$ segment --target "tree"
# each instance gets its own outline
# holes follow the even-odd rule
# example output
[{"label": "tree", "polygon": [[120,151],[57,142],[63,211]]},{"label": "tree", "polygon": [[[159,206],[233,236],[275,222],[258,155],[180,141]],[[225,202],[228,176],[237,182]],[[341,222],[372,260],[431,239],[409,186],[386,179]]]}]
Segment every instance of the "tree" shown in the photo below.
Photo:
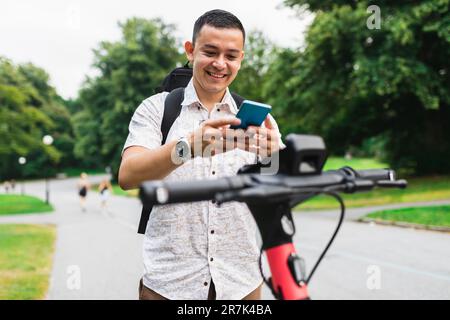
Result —
[{"label": "tree", "polygon": [[[18,160],[19,156],[26,156],[28,160],[27,171],[27,176],[40,176],[45,172],[52,172],[52,164],[58,163],[63,156],[58,139],[58,133],[65,133],[67,128],[62,122],[69,123],[69,115],[64,112],[64,106],[58,104],[58,97],[54,89],[48,84],[49,78],[45,71],[31,64],[14,65],[10,60],[0,57],[0,134],[3,142],[0,146],[0,177],[5,178],[16,178],[20,175],[25,176],[19,167]],[[41,138],[46,134],[51,134],[55,139],[55,144],[51,146],[44,145]],[[72,153],[69,145],[66,151]]]},{"label": "tree", "polygon": [[[42,135],[50,134],[53,137],[54,141],[50,150],[54,149],[58,150],[58,156],[51,158],[44,154],[36,153],[34,162],[36,169],[35,175],[45,174],[50,175],[55,174],[58,169],[70,167],[76,164],[73,154],[74,142],[74,135],[70,120],[71,114],[65,103],[65,100],[61,98],[53,87],[49,85],[49,76],[44,70],[28,63],[19,66],[19,70],[36,91],[34,105],[41,109],[50,119],[53,124],[51,129],[43,131]],[[45,172],[42,168],[46,168]]]},{"label": "tree", "polygon": [[80,106],[81,111],[74,117],[73,122],[76,138],[75,153],[77,158],[93,166],[112,166],[113,172],[117,172],[123,146],[128,133],[128,124],[135,109],[144,99],[155,93],[154,89],[159,86],[167,73],[182,61],[179,51],[180,47],[173,36],[174,26],[165,24],[160,19],[148,20],[137,18],[133,18],[118,24],[122,31],[122,39],[116,42],[102,42],[94,52],[95,56],[93,65],[100,75],[86,80],[75,105]]},{"label": "tree", "polygon": [[267,74],[269,67],[273,62],[275,56],[274,53],[277,48],[270,40],[268,40],[262,32],[257,30],[254,30],[248,33],[245,45],[245,56],[238,74],[229,89],[241,95],[247,99],[264,102],[266,99],[266,95],[264,89],[264,85],[267,81]]},{"label": "tree", "polygon": [[[283,64],[292,65],[296,69],[286,72],[291,77],[282,91],[289,95],[279,96],[278,100],[289,99],[289,116],[297,119],[297,130],[323,134],[331,152],[342,153],[351,146],[359,146],[369,139],[376,137],[383,140],[387,159],[394,168],[402,168],[411,173],[450,173],[450,145],[447,140],[450,135],[450,85],[449,81],[450,29],[449,0],[403,1],[351,1],[285,0],[287,5],[300,10],[309,9],[315,13],[315,19],[307,33],[305,50],[293,55],[281,56],[282,61],[277,62],[280,68]],[[381,9],[381,29],[367,28],[367,21],[372,13],[367,11],[368,7],[375,4]]]},{"label": "tree", "polygon": [[302,117],[298,109],[299,101],[297,100],[298,94],[297,88],[298,76],[301,60],[299,53],[293,49],[285,48],[279,48],[272,53],[274,57],[273,61],[270,65],[265,77],[265,81],[262,86],[264,94],[265,101],[273,107],[272,112],[277,122],[282,135],[285,136],[290,133],[302,133],[305,127],[301,122]]}]

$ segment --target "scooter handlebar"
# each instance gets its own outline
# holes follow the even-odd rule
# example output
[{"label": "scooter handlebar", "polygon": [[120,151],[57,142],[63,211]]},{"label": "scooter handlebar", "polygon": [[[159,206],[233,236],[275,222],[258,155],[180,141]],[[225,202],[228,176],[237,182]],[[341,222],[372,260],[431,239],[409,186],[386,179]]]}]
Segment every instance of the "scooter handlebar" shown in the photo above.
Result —
[{"label": "scooter handlebar", "polygon": [[[406,187],[406,180],[395,181],[393,170],[387,169],[355,170],[349,167],[344,167],[343,169],[328,171],[318,175],[306,176],[288,176],[284,175],[264,176],[257,174],[245,174],[217,179],[211,180],[177,181],[148,181],[143,183],[140,188],[140,198],[145,205],[160,205],[174,203],[215,200],[217,194],[224,193],[230,195],[236,192],[247,188],[260,187],[265,186],[264,190],[272,188],[277,189],[275,193],[281,193],[283,189],[286,193],[290,193],[288,188],[295,189],[298,193],[303,189],[313,188],[320,189],[334,186],[338,190],[345,192],[365,191],[371,189],[375,186],[386,187]],[[264,189],[259,188],[259,193]]]}]

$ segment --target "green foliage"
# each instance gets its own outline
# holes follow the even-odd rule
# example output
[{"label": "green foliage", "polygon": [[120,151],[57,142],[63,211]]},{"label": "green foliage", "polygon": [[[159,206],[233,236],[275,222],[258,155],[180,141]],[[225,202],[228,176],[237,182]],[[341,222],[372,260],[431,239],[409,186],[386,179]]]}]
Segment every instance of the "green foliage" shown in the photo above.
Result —
[{"label": "green foliage", "polygon": [[[322,135],[331,154],[343,155],[346,151],[360,157],[375,156],[407,174],[450,173],[450,145],[447,140],[450,135],[450,85],[449,81],[450,31],[449,0],[404,1],[296,0],[285,0],[286,5],[298,11],[310,10],[316,16],[306,35],[306,44],[299,49],[278,48],[259,31],[249,32],[246,44],[246,55],[239,73],[230,89],[249,99],[270,103],[283,135],[292,132]],[[111,166],[113,173],[117,173],[122,147],[128,132],[128,125],[135,108],[158,87],[167,73],[186,59],[179,51],[181,46],[173,36],[174,26],[165,24],[159,19],[149,20],[133,18],[119,24],[123,37],[117,42],[101,42],[94,51],[93,66],[99,75],[87,79],[75,100],[63,100],[49,84],[49,78],[45,71],[30,64],[16,65],[4,58],[0,59],[0,135],[7,143],[0,144],[0,178],[46,175],[68,167],[101,168]],[[366,23],[372,13],[367,11],[368,5],[378,5],[381,10],[381,29],[369,29]],[[55,140],[52,146],[44,146],[41,137],[50,133]],[[18,156],[27,156],[27,165],[21,168],[17,162]]]},{"label": "green foliage", "polygon": [[[307,34],[305,50],[293,54],[288,50],[280,56],[274,67],[287,80],[281,93],[273,98],[282,119],[294,119],[298,121],[288,129],[319,134],[324,137],[332,153],[342,154],[352,146],[360,146],[368,139],[375,138],[384,142],[386,160],[395,168],[402,168],[417,174],[450,172],[450,146],[447,141],[450,134],[450,91],[448,58],[450,54],[450,29],[449,0],[407,1],[398,2],[392,1],[324,1],[286,0],[286,4],[295,8],[308,8],[315,12],[316,17]],[[368,29],[366,23],[370,15],[366,10],[370,4],[377,4],[381,9],[381,29]],[[292,70],[286,70],[285,65],[291,66]]]},{"label": "green foliage", "polygon": [[293,50],[288,48],[286,49],[277,49],[273,52],[276,58],[270,66],[266,77],[267,81],[263,84],[263,88],[265,97],[265,101],[273,106],[272,112],[284,137],[291,132],[299,133],[305,133],[300,122],[302,117],[297,109],[298,101],[296,100],[297,92],[298,70],[300,70],[300,63],[299,54]]},{"label": "green foliage", "polygon": [[277,47],[273,43],[269,41],[261,31],[254,30],[248,33],[244,50],[245,56],[238,74],[229,89],[241,95],[247,99],[263,102],[266,97],[263,86],[267,81],[269,67],[274,61],[276,57],[274,53]]},{"label": "green foliage", "polygon": [[89,169],[77,167],[72,167],[64,170],[64,174],[69,177],[80,177],[81,173],[85,173],[88,175],[96,175],[105,174],[106,170],[105,169],[107,168]]},{"label": "green foliage", "polygon": [[[71,133],[70,116],[53,87],[49,86],[49,76],[44,70],[29,63],[15,66],[10,60],[0,57],[0,135],[5,143],[0,144],[0,179],[30,176],[40,176],[55,173],[56,164],[64,165],[70,162],[73,145],[73,139]],[[54,144],[49,146],[43,144],[42,137],[49,134],[54,138]],[[26,156],[27,163],[22,169],[18,163],[19,156]]]},{"label": "green foliage", "polygon": [[102,167],[110,165],[116,174],[120,161],[121,151],[128,133],[128,125],[134,111],[141,102],[154,93],[154,89],[159,86],[167,73],[183,60],[178,50],[180,47],[173,36],[174,26],[164,24],[160,19],[150,20],[133,18],[119,24],[122,31],[122,40],[115,42],[101,42],[98,48],[94,50],[95,58],[93,65],[98,72],[98,76],[87,80],[80,92],[78,100],[72,106],[78,106],[80,110],[72,120],[76,138],[75,151],[76,157],[91,166]]},{"label": "green foliage", "polygon": [[74,131],[76,137],[76,141],[74,149],[74,155],[84,163],[88,166],[95,167],[99,160],[98,149],[100,145],[99,128],[98,130],[99,125],[98,120],[92,117],[91,113],[87,109],[77,113],[72,119]]}]

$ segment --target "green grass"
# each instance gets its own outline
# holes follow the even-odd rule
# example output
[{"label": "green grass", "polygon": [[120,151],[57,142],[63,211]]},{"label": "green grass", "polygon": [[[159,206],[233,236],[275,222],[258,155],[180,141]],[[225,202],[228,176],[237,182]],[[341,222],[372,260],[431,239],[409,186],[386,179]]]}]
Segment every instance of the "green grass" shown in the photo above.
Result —
[{"label": "green grass", "polygon": [[390,221],[394,221],[405,222],[424,225],[431,226],[439,226],[450,227],[450,206],[430,206],[426,207],[417,207],[400,209],[380,211],[372,213],[366,216],[368,218],[378,219]]},{"label": "green grass", "polygon": [[[435,177],[413,178],[408,179],[408,186],[405,190],[395,189],[375,189],[369,192],[353,194],[342,194],[347,207],[356,207],[373,206],[397,203],[428,201],[450,199],[450,177],[446,176]],[[374,159],[360,158],[355,158],[348,160],[338,157],[330,157],[325,164],[324,171],[329,170],[338,169],[344,166],[350,166],[357,170],[365,169],[388,168],[387,164],[378,161]],[[333,198],[325,196],[319,196],[297,207],[296,210],[303,209],[324,209],[337,208],[338,204]]]},{"label": "green grass", "polygon": [[44,299],[48,288],[51,270],[52,258],[54,251],[54,244],[56,236],[55,226],[43,225],[5,224],[0,226],[0,300],[31,300]]},{"label": "green grass", "polygon": [[6,194],[2,194],[0,197],[0,215],[16,214],[33,213],[38,213],[49,212],[53,211],[53,207],[49,204],[47,204],[43,201],[37,198],[32,196],[22,195]]},{"label": "green grass", "polygon": [[137,197],[138,195],[139,189],[133,189],[125,191],[121,189],[119,185],[114,184],[113,186],[112,184],[113,189],[113,193],[116,195],[133,197]]},{"label": "green grass", "polygon": [[345,166],[349,166],[355,169],[370,169],[386,168],[390,167],[386,164],[371,158],[352,158],[351,160],[347,160],[341,157],[329,157],[326,162],[323,170],[331,170],[338,169]]},{"label": "green grass", "polygon": [[[446,176],[439,176],[437,177],[413,178],[408,179],[408,187],[405,189],[375,189],[369,192],[350,194],[342,194],[344,200],[347,207],[354,207],[373,206],[397,203],[401,203],[440,200],[450,199],[450,177]],[[333,198],[324,196],[318,196],[295,209],[322,209],[337,208],[338,204]]]}]

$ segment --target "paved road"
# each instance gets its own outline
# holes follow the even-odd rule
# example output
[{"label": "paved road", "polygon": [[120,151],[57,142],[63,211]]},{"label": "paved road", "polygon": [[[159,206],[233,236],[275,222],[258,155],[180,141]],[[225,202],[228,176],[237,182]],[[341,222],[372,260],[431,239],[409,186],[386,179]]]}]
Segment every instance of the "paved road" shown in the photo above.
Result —
[{"label": "paved road", "polygon": [[[39,214],[5,217],[0,219],[0,223],[22,222],[27,223],[52,223],[57,225],[56,251],[47,299],[136,299],[138,282],[143,271],[141,255],[142,243],[142,235],[137,234],[135,227],[138,223],[140,206],[137,200],[124,197],[111,197],[109,203],[109,213],[102,212],[98,193],[89,192],[87,199],[87,212],[83,213],[79,205],[76,185],[77,179],[52,180],[50,186],[50,201],[55,208],[55,212],[48,214]],[[30,182],[25,185],[26,193],[45,199],[45,186],[43,181]],[[100,182],[102,177],[90,177],[91,183]]]},{"label": "paved road", "polygon": [[[141,255],[142,236],[135,233],[140,211],[139,200],[122,197],[111,197],[109,213],[101,212],[99,194],[89,193],[88,198],[88,211],[84,214],[80,210],[76,193],[76,179],[51,181],[51,201],[57,210],[51,214],[26,215],[0,218],[0,223],[55,223],[58,229],[55,255],[48,299],[137,299],[137,284],[143,270]],[[367,224],[354,221],[360,216],[366,214],[368,209],[351,209],[338,237],[310,283],[310,292],[313,299],[450,299],[450,234],[446,233]],[[334,230],[337,212],[325,211],[295,213],[296,233],[295,244],[298,251],[306,260],[309,271]],[[44,185],[41,180],[26,185],[26,192],[44,198]],[[266,299],[272,299],[270,291],[265,287],[262,296]]]}]

